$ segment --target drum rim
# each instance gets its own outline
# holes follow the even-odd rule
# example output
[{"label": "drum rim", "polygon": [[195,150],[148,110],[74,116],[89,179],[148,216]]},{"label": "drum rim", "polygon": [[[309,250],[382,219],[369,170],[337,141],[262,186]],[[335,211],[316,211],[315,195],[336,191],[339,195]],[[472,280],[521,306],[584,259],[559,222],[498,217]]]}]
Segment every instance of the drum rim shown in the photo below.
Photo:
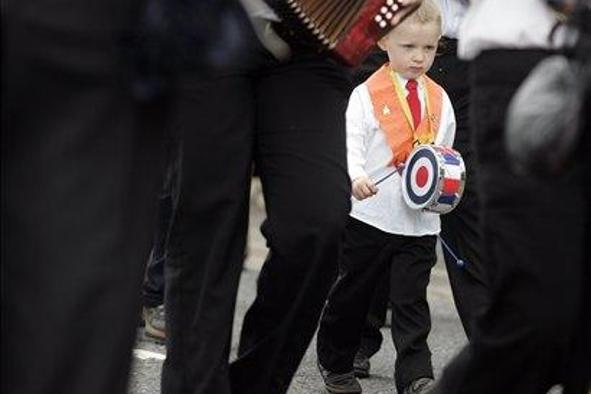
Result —
[{"label": "drum rim", "polygon": [[[455,198],[453,204],[437,204],[438,200],[443,194],[441,188],[438,188],[437,193],[437,198],[433,200],[430,206],[423,208],[424,210],[441,214],[447,214],[456,208],[461,201],[465,187],[466,179],[466,170],[463,158],[460,152],[452,148],[448,147],[433,146],[433,150],[451,150],[457,154],[457,158],[459,161],[458,167],[460,168],[460,188],[456,194],[455,192]],[[445,177],[445,166],[444,165],[440,166],[442,171],[440,181],[442,181]],[[444,158],[438,157],[440,161],[446,162]]]}]

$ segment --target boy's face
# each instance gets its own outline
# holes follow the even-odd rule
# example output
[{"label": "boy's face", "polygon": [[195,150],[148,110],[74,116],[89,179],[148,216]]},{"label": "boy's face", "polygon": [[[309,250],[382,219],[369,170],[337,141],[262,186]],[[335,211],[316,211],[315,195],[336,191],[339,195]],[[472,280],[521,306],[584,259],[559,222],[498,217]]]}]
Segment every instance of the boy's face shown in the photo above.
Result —
[{"label": "boy's face", "polygon": [[413,21],[405,21],[382,39],[379,43],[380,48],[387,52],[392,69],[406,79],[415,79],[424,74],[430,69],[435,57],[438,41],[440,37],[440,26],[435,22],[423,24]]}]

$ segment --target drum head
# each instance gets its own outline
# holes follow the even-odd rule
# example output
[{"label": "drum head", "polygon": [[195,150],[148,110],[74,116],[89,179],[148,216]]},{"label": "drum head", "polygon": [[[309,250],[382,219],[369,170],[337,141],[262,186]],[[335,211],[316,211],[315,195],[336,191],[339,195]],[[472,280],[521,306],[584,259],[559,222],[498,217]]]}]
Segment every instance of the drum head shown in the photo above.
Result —
[{"label": "drum head", "polygon": [[411,209],[422,210],[443,214],[450,212],[457,206],[462,196],[466,179],[464,162],[459,152],[447,147],[431,145],[421,145],[411,152],[404,170],[402,179],[403,197],[406,203]]},{"label": "drum head", "polygon": [[403,174],[403,197],[408,206],[413,209],[420,209],[425,208],[432,204],[433,200],[437,197],[436,194],[441,177],[441,167],[437,156],[434,150],[431,146],[425,145],[417,148],[412,152],[407,161]]}]

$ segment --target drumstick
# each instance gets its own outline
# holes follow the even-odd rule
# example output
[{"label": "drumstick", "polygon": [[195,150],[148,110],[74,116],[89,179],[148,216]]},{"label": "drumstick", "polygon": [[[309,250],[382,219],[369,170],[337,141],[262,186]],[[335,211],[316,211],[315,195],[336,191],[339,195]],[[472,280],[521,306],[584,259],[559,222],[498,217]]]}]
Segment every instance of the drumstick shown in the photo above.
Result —
[{"label": "drumstick", "polygon": [[[390,171],[385,175],[380,177],[376,180],[374,181],[374,185],[378,185],[383,182],[387,179],[391,177],[393,175],[397,173],[401,174],[403,169],[404,169],[404,166],[399,166],[401,167],[395,168]],[[373,180],[380,172],[384,172],[379,170],[374,173],[375,174],[369,176],[369,177],[373,182]]]},{"label": "drumstick", "polygon": [[374,184],[377,186],[378,185],[390,177],[398,172],[395,168],[394,170],[393,170],[381,178],[375,181],[374,180]]},{"label": "drumstick", "polygon": [[448,250],[447,251],[455,261],[457,267],[461,268],[465,267],[467,262],[456,255],[452,249],[439,234],[437,237],[438,237],[444,249]]}]

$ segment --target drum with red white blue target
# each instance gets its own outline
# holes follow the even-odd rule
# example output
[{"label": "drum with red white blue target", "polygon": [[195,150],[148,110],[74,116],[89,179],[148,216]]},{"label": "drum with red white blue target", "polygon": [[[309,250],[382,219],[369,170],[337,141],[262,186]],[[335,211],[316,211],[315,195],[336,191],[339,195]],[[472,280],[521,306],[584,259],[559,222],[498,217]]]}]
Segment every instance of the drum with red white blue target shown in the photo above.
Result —
[{"label": "drum with red white blue target", "polygon": [[417,210],[421,209],[442,214],[448,213],[457,206],[462,196],[466,179],[466,174],[464,162],[459,152],[451,148],[433,145],[420,145],[413,150],[407,160],[402,176],[403,198],[409,207]]}]

